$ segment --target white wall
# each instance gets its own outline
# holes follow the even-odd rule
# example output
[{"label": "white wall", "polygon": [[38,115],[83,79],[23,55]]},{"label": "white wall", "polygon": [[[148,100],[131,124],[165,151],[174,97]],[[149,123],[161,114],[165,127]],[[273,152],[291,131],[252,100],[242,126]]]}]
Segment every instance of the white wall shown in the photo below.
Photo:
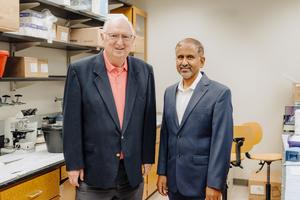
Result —
[{"label": "white wall", "polygon": [[[157,90],[158,109],[162,110],[164,88],[180,79],[175,70],[175,61],[174,48],[177,42],[186,37],[194,37],[198,39],[204,44],[206,57],[205,71],[209,77],[227,85],[232,89],[234,112],[234,120],[236,124],[253,120],[262,123],[264,134],[262,142],[254,148],[254,152],[281,152],[281,141],[282,117],[285,105],[292,104],[291,82],[284,77],[285,73],[300,81],[300,37],[300,1],[294,0],[285,1],[275,0],[228,0],[224,1],[218,0],[190,0],[186,1],[176,0],[131,0],[132,3],[147,11],[148,15],[148,62],[154,66]],[[257,162],[245,160],[244,165],[245,170],[234,169],[234,176],[240,178],[248,178],[249,172],[258,168]],[[280,163],[272,165],[272,169],[280,170]]]}]

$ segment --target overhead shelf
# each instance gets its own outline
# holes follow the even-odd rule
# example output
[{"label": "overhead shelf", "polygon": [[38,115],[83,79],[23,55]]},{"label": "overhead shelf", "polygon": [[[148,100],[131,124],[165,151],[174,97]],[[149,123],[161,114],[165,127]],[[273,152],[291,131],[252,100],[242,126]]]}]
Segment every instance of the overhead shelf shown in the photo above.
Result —
[{"label": "overhead shelf", "polygon": [[52,43],[48,43],[46,39],[39,38],[23,35],[8,33],[0,32],[0,41],[12,43],[16,45],[26,44],[30,45],[28,46],[29,48],[31,43],[33,47],[34,46],[38,46],[50,48],[68,50],[68,51],[79,50],[87,50],[91,51],[96,52],[100,50],[100,48],[93,47],[89,46],[85,46],[73,43],[68,43],[57,41],[53,41]]},{"label": "overhead shelf", "polygon": [[38,7],[33,7],[32,10],[41,11],[44,9],[49,9],[54,16],[62,18],[69,20],[88,19],[90,19],[87,21],[82,23],[89,26],[101,26],[105,23],[106,18],[102,16],[94,14],[94,13],[86,11],[82,11],[76,10],[68,6],[62,5],[57,4],[53,2],[45,0],[20,0],[20,3],[39,3]]}]

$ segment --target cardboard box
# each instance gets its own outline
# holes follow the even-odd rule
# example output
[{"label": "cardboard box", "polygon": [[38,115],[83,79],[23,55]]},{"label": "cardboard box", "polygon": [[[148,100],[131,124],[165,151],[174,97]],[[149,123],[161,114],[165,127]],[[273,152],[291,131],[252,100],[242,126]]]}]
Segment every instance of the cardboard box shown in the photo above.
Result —
[{"label": "cardboard box", "polygon": [[101,31],[100,27],[92,27],[90,28],[77,28],[71,29],[70,34],[70,42],[85,46],[100,47],[104,46],[103,45],[103,42],[101,38]]},{"label": "cardboard box", "polygon": [[48,70],[49,72],[48,67],[48,60],[44,59],[38,59],[38,69],[39,77],[48,77],[48,73],[49,75]]},{"label": "cardboard box", "polygon": [[300,83],[296,83],[298,84],[294,84],[293,89],[293,96],[294,102],[300,102]]},{"label": "cardboard box", "polygon": [[1,2],[0,13],[0,31],[4,32],[17,31],[19,30],[19,0],[12,0],[6,1],[2,0]]},{"label": "cardboard box", "polygon": [[[258,173],[252,172],[250,176],[248,184],[249,194],[249,200],[265,200],[266,191],[265,186],[267,178],[266,172],[260,172]],[[281,198],[281,173],[279,172],[273,172],[271,169],[271,179],[270,177],[271,183],[271,199],[274,200],[280,200]]]},{"label": "cardboard box", "polygon": [[33,57],[9,57],[7,61],[4,77],[40,77],[39,71],[38,68],[38,59]]},{"label": "cardboard box", "polygon": [[70,29],[67,27],[59,25],[56,25],[56,35],[55,40],[58,41],[64,42],[68,43],[69,41],[70,33]]}]

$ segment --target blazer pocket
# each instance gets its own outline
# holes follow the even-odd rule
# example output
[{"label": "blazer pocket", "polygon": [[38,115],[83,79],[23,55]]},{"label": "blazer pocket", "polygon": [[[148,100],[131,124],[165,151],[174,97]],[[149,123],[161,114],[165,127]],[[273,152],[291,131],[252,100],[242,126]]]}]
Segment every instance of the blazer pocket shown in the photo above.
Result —
[{"label": "blazer pocket", "polygon": [[208,156],[198,155],[193,155],[192,158],[192,160],[195,165],[208,165],[209,156],[208,158]]}]

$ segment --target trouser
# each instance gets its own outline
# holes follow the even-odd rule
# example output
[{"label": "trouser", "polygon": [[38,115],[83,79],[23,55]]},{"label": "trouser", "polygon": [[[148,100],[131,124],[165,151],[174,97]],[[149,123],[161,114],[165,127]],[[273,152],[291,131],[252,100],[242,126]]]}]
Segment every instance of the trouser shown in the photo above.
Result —
[{"label": "trouser", "polygon": [[120,161],[120,164],[116,181],[116,186],[115,188],[107,189],[102,189],[100,188],[87,185],[85,182],[80,182],[79,186],[76,190],[76,200],[142,200],[143,192],[143,182],[138,185],[137,187],[133,188],[130,186],[127,175],[125,170],[124,163],[123,161]]},{"label": "trouser", "polygon": [[204,198],[196,197],[190,197],[184,196],[178,191],[174,193],[174,192],[169,191],[168,193],[169,199],[170,200],[204,200]]}]

